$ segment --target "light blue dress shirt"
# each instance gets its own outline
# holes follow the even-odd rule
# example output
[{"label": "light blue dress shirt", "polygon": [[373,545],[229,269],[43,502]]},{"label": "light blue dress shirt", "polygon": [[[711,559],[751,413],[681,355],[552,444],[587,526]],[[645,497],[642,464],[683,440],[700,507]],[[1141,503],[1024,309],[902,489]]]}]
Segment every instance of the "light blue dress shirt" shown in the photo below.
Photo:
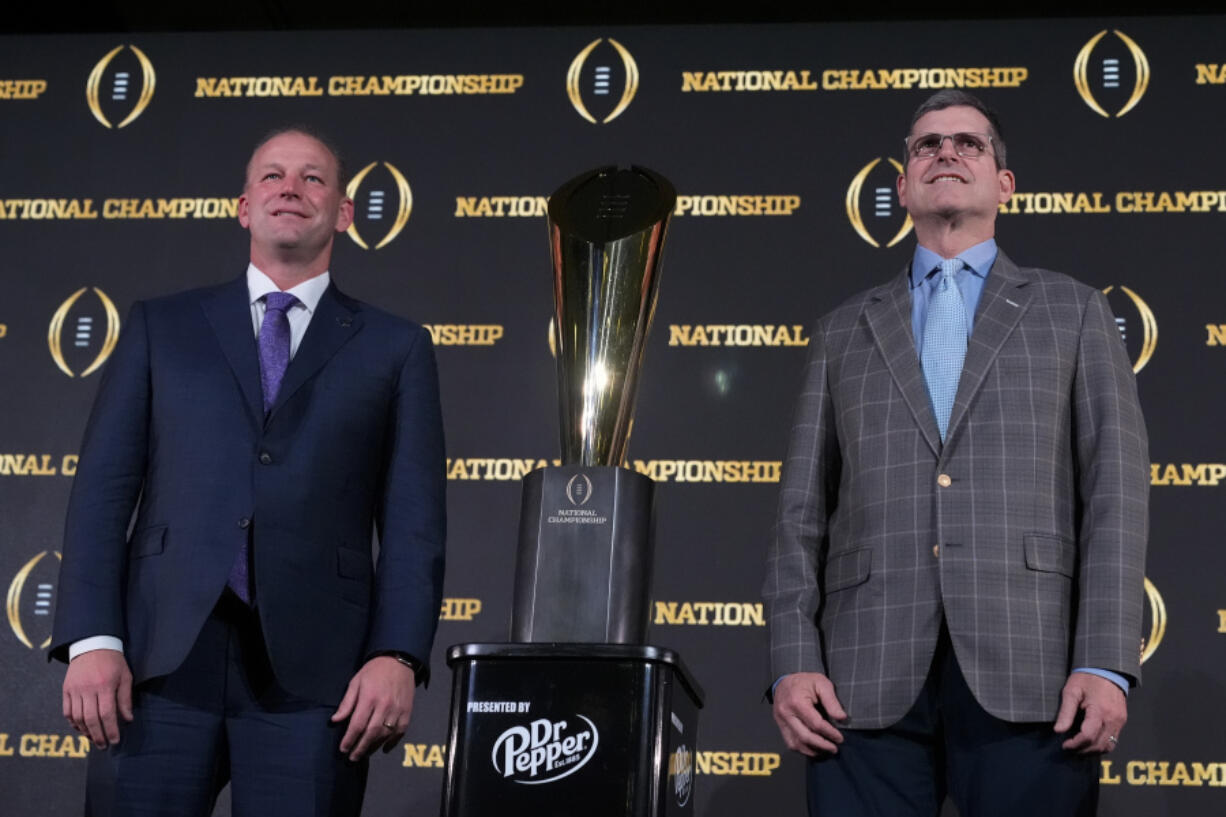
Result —
[{"label": "light blue dress shirt", "polygon": [[[928,303],[939,281],[939,277],[930,274],[939,268],[943,257],[928,249],[917,245],[911,266],[910,281],[912,300],[912,320],[917,356],[922,354],[922,342],[928,309]],[[974,316],[987,276],[999,252],[993,238],[972,247],[958,255],[971,270],[956,277],[966,310],[966,324],[969,338],[974,326]]]}]

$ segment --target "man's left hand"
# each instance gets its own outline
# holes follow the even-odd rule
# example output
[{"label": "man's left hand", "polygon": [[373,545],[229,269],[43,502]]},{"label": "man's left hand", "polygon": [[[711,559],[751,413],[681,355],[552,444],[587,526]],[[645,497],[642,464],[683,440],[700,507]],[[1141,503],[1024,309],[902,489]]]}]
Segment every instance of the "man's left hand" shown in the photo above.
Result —
[{"label": "man's left hand", "polygon": [[1080,730],[1062,743],[1063,748],[1081,754],[1106,753],[1114,750],[1127,718],[1127,699],[1122,689],[1110,680],[1090,673],[1073,672],[1063,688],[1060,707],[1054,728],[1057,733],[1065,733],[1071,729],[1079,710],[1084,712]]},{"label": "man's left hand", "polygon": [[338,708],[331,718],[334,723],[349,719],[349,725],[339,745],[340,750],[349,754],[349,760],[356,761],[362,759],[381,746],[385,752],[391,751],[403,736],[410,720],[415,690],[415,672],[392,656],[377,656],[367,661],[352,679]]}]

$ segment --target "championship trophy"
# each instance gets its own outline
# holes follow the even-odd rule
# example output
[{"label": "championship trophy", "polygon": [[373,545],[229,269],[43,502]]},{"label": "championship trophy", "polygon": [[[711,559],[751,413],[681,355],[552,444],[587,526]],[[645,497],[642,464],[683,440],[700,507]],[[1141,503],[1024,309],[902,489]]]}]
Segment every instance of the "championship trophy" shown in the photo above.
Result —
[{"label": "championship trophy", "polygon": [[646,640],[651,590],[653,481],[622,466],[630,437],[638,377],[655,308],[663,242],[676,195],[671,183],[645,168],[619,169],[611,166],[592,170],[566,183],[551,196],[548,209],[555,303],[553,337],[558,373],[562,466],[539,469],[524,478],[511,630],[511,641],[641,644]]},{"label": "championship trophy", "polygon": [[590,817],[692,817],[698,716],[704,695],[673,650],[645,645],[652,570],[652,480],[623,467],[631,425],[636,384],[654,308],[662,245],[676,195],[668,181],[645,169],[603,167],[564,184],[550,199],[549,214],[556,306],[553,338],[558,370],[563,465],[540,469],[525,476],[511,626],[511,643],[454,645],[446,656],[454,674],[442,811],[444,817],[487,817],[492,814],[583,815]]}]

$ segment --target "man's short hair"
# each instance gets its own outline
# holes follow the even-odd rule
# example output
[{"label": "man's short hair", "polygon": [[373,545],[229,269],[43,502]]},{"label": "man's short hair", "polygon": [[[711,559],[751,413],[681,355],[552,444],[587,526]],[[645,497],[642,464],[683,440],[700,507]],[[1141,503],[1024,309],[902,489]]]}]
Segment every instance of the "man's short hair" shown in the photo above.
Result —
[{"label": "man's short hair", "polygon": [[269,142],[282,135],[292,133],[298,133],[309,137],[320,143],[332,156],[336,164],[340,192],[344,194],[349,179],[345,159],[334,141],[326,134],[312,125],[301,123],[296,123],[275,128],[265,133],[257,142],[250,153],[250,157],[244,171],[244,181],[243,186],[245,190],[251,160],[259,150]]},{"label": "man's short hair", "polygon": [[[957,106],[971,107],[981,113],[989,122],[989,134],[992,138],[994,156],[997,169],[1002,170],[1006,168],[1006,148],[1001,125],[997,113],[979,98],[969,93],[954,89],[940,90],[928,98],[917,108],[912,117],[908,129],[908,138],[920,118],[931,112]],[[909,156],[904,156],[904,166],[906,166]]]}]

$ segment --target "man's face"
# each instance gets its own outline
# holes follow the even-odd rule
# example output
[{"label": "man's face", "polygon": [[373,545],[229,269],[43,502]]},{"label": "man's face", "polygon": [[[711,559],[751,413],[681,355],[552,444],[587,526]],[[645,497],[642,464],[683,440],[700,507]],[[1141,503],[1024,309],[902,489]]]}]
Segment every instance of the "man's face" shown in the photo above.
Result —
[{"label": "man's face", "polygon": [[335,234],[346,230],[353,221],[353,204],[339,187],[338,169],[335,157],[322,143],[304,133],[288,132],[274,137],[258,149],[248,164],[246,185],[238,203],[239,222],[250,231],[253,245],[264,254],[310,260],[329,247]]},{"label": "man's face", "polygon": [[[963,216],[995,217],[997,206],[1009,200],[1014,190],[1015,182],[1012,172],[997,169],[992,147],[977,158],[963,157],[957,153],[952,139],[944,139],[937,155],[926,159],[908,155],[905,174],[898,179],[898,192],[900,203],[916,220],[930,215],[948,218]],[[990,132],[989,121],[978,111],[968,106],[955,106],[926,113],[916,123],[910,135],[971,133],[986,134]]]}]

